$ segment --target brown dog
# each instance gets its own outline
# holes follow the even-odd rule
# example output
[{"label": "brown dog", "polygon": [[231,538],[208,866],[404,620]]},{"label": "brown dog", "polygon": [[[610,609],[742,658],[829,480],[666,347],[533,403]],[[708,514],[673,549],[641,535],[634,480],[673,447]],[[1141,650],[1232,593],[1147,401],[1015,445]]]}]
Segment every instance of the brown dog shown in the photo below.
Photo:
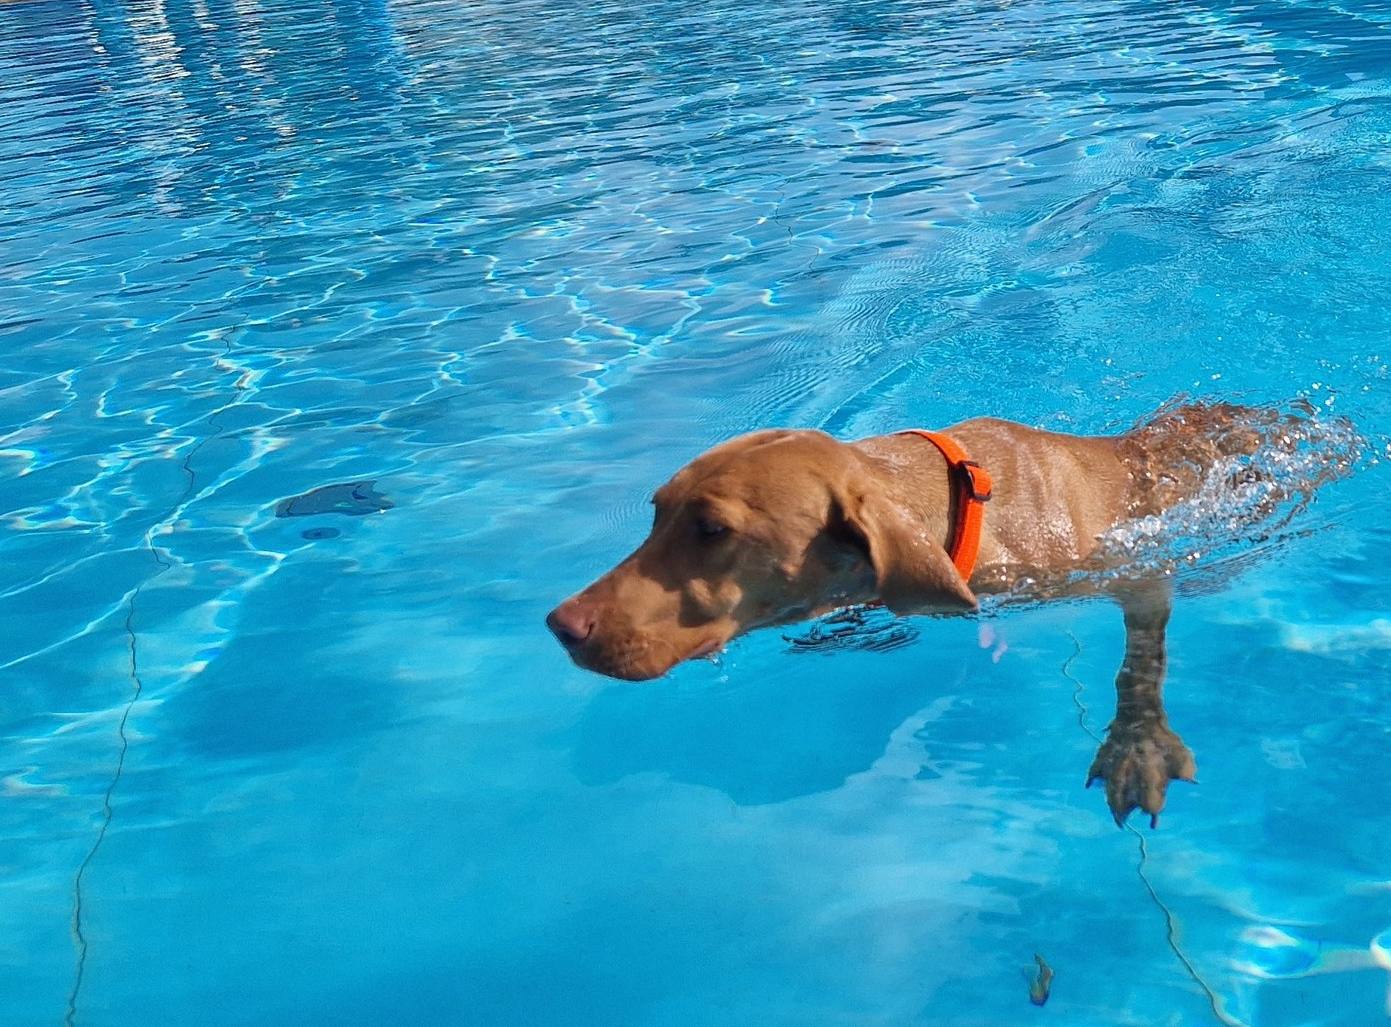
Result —
[{"label": "brown dog", "polygon": [[1279,440],[1289,419],[1271,411],[1226,405],[1190,405],[1170,410],[1130,432],[1114,437],[1074,437],[989,418],[966,421],[944,431],[991,473],[994,483],[973,571],[965,581],[947,553],[959,512],[949,462],[935,445],[914,434],[882,435],[845,444],[817,431],[770,430],[739,437],[699,456],[656,492],[654,528],[640,547],[614,569],[551,612],[546,623],[578,665],[614,677],[639,680],[659,676],[684,660],[716,652],[734,638],[756,628],[785,624],[857,604],[881,602],[897,615],[974,612],[983,593],[1031,599],[1106,590],[1124,605],[1127,653],[1117,681],[1118,711],[1088,776],[1107,780],[1108,801],[1118,824],[1137,806],[1158,817],[1170,778],[1193,779],[1194,757],[1167,724],[1161,693],[1171,589],[1163,578],[1136,576],[1086,577],[1114,566],[1102,537],[1124,522],[1157,514],[1196,494],[1223,460]]}]

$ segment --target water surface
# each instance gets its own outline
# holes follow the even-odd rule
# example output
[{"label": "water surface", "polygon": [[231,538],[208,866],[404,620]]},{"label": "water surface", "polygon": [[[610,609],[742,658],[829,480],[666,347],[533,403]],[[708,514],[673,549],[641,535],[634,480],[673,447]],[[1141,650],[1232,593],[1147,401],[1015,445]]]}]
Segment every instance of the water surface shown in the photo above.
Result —
[{"label": "water surface", "polygon": [[[1110,710],[1122,643],[1119,613],[1100,603],[1002,611],[985,646],[971,620],[915,622],[886,647],[805,647],[768,631],[650,686],[613,685],[573,668],[540,625],[550,605],[625,554],[647,528],[649,491],[704,446],[756,426],[817,426],[846,437],[988,413],[1073,432],[1115,431],[1178,395],[1311,405],[1354,420],[1382,458],[1391,424],[1391,4],[1149,2],[446,3],[441,0],[32,0],[0,7],[0,1000],[5,1024],[787,1025],[1229,1024],[1361,1027],[1387,1021],[1391,976],[1391,822],[1384,764],[1391,740],[1391,532],[1379,463],[1323,491],[1291,535],[1224,584],[1183,598],[1171,622],[1169,716],[1198,757],[1201,786],[1176,785],[1160,831],[1119,831],[1082,779]],[[1058,972],[1046,1010],[1030,1008],[1024,970],[1039,951]],[[329,485],[333,492],[277,518],[278,505]],[[367,482],[390,508],[351,499]]]}]

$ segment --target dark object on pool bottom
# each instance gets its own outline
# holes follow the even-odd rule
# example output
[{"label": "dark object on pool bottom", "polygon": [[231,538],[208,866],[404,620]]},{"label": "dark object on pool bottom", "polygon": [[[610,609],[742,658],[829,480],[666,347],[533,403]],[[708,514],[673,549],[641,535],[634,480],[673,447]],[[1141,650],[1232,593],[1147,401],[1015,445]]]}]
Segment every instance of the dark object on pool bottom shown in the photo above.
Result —
[{"label": "dark object on pool bottom", "polygon": [[323,486],[278,502],[274,515],[279,518],[335,513],[351,516],[359,516],[391,509],[395,504],[386,497],[374,490],[375,480],[369,480]]},{"label": "dark object on pool bottom", "polygon": [[331,539],[339,537],[341,533],[338,529],[329,527],[321,527],[304,530],[301,534],[301,538],[312,541]]},{"label": "dark object on pool bottom", "polygon": [[1034,958],[1038,966],[1038,973],[1029,983],[1029,996],[1032,1003],[1037,1006],[1043,1006],[1048,1000],[1051,989],[1051,984],[1054,974],[1052,970],[1041,955],[1035,954]]}]

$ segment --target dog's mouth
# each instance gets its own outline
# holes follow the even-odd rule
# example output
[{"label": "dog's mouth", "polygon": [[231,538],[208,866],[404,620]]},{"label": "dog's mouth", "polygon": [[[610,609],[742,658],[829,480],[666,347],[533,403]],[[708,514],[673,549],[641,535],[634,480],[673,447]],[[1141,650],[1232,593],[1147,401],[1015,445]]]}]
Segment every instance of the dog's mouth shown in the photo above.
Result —
[{"label": "dog's mouth", "polygon": [[717,638],[712,638],[696,647],[686,659],[693,660],[714,656],[723,650],[725,643]]},{"label": "dog's mouth", "polygon": [[571,658],[580,667],[615,679],[631,681],[647,681],[663,677],[680,664],[694,660],[713,657],[723,650],[729,639],[712,636],[701,641],[688,651],[680,652],[672,645],[659,645],[649,641],[625,645],[615,650],[602,647],[582,647],[570,651]]}]

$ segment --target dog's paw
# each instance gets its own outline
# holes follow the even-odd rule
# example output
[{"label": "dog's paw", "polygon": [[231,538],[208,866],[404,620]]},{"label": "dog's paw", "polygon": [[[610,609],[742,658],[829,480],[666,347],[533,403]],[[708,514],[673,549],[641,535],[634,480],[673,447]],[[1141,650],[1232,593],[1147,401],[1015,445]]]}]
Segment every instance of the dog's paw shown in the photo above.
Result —
[{"label": "dog's paw", "polygon": [[1163,719],[1150,717],[1130,723],[1113,722],[1088,773],[1087,788],[1100,779],[1106,782],[1107,801],[1117,826],[1123,826],[1128,815],[1138,807],[1151,816],[1151,827],[1157,826],[1158,816],[1164,806],[1168,783],[1172,780],[1194,781],[1197,766],[1191,752],[1176,733],[1171,730]]}]

